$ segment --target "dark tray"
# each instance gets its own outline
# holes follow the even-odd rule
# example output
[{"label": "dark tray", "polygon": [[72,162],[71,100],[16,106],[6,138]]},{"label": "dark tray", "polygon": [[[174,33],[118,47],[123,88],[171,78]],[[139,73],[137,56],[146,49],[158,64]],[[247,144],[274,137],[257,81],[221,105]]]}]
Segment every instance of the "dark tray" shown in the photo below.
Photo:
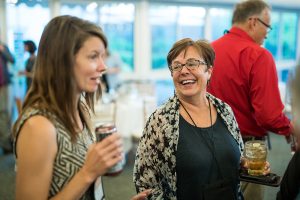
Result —
[{"label": "dark tray", "polygon": [[273,173],[267,174],[269,175],[253,176],[250,175],[246,172],[240,172],[240,181],[249,182],[257,184],[265,185],[274,187],[278,187],[280,185],[281,181],[281,177]]}]

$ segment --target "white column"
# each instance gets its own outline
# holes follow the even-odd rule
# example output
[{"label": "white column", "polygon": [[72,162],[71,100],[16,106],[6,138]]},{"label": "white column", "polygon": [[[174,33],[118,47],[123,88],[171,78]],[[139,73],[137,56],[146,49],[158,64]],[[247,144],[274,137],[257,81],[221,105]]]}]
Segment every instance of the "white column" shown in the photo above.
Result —
[{"label": "white column", "polygon": [[206,12],[204,22],[205,20],[204,25],[204,38],[208,40],[208,41],[212,41],[212,28],[211,24],[212,26],[210,15],[211,17],[210,12],[210,11],[209,7],[205,7]]},{"label": "white column", "polygon": [[0,40],[4,42],[5,44],[7,41],[7,17],[6,0],[0,0]]},{"label": "white column", "polygon": [[134,32],[134,76],[139,78],[140,79],[149,78],[147,76],[151,70],[151,36],[150,32],[149,13],[149,5],[148,1],[143,0],[143,1],[136,3],[135,17]]},{"label": "white column", "polygon": [[61,5],[60,0],[52,0],[50,1],[49,1],[50,17],[51,18],[53,18],[60,15],[60,7]]}]

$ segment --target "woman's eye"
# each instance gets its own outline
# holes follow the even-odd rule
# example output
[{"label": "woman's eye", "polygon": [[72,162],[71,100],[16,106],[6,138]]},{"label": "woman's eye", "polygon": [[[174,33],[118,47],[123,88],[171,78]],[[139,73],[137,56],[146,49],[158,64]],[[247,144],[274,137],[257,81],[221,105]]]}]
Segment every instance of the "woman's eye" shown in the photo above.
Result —
[{"label": "woman's eye", "polygon": [[193,62],[185,64],[190,67],[195,67],[197,64]]},{"label": "woman's eye", "polygon": [[96,54],[94,54],[90,56],[90,59],[97,59],[98,57],[98,55]]}]

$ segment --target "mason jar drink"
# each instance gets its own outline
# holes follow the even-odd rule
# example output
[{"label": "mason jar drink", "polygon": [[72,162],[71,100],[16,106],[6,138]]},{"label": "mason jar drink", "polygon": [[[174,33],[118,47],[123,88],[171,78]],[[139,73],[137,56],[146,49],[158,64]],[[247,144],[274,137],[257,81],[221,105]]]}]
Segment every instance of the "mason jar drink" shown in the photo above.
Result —
[{"label": "mason jar drink", "polygon": [[248,169],[248,174],[251,175],[256,176],[263,175],[265,168],[266,161],[267,155],[267,147],[265,142],[264,141],[254,140],[252,141],[247,141],[245,144],[245,158],[247,159]]},{"label": "mason jar drink", "polygon": [[[99,142],[101,141],[108,136],[116,132],[117,130],[114,124],[112,123],[105,123],[107,124],[102,124],[97,126],[95,130],[95,131],[97,142]],[[123,168],[125,164],[125,157],[123,152],[122,155],[122,159],[116,164],[108,170],[105,174],[105,176],[115,176],[119,174],[123,171]]]}]

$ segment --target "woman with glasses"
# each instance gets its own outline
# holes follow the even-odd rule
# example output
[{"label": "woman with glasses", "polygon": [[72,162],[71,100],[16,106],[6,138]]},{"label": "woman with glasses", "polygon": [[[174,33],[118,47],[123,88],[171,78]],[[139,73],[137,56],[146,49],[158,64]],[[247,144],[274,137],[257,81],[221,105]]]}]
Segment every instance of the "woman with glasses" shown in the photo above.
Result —
[{"label": "woman with glasses", "polygon": [[243,144],[239,129],[231,108],[225,103],[206,92],[212,72],[212,69],[215,57],[215,53],[210,44],[203,40],[192,41],[194,40],[187,38],[176,42],[168,53],[167,60],[175,88],[175,94],[161,107],[156,110],[149,118],[144,129],[137,151],[134,169],[134,180],[137,191],[142,191],[146,189],[153,189],[148,199],[205,199],[209,198],[216,199],[242,199],[242,195],[239,191],[239,181],[238,173],[240,166],[241,153],[243,149]]}]

